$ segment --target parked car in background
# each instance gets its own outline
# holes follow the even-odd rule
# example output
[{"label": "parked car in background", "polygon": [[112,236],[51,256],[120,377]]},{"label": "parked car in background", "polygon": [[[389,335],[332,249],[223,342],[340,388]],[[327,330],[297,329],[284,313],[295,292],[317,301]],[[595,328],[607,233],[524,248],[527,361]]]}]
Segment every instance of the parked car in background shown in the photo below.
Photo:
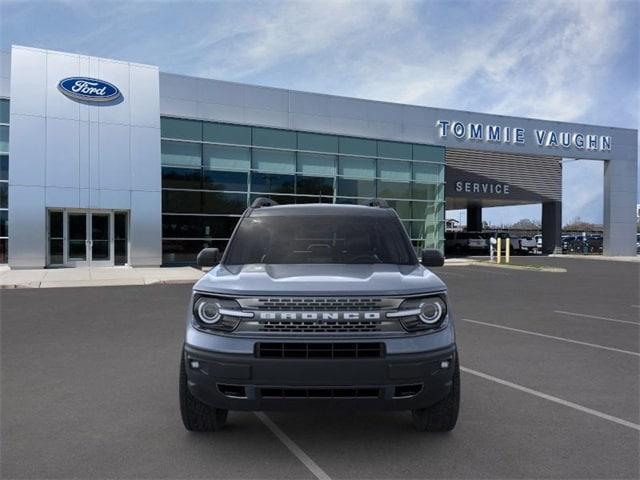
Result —
[{"label": "parked car in background", "polygon": [[481,255],[486,253],[489,247],[488,238],[481,232],[464,232],[450,231],[445,233],[445,253],[458,255],[461,254],[470,254]]}]

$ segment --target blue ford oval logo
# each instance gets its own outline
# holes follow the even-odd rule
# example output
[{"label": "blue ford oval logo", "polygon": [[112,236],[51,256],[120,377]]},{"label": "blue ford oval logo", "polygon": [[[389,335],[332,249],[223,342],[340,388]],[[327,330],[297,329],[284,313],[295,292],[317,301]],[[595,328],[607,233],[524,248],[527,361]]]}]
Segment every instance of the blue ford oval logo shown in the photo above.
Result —
[{"label": "blue ford oval logo", "polygon": [[88,101],[97,102],[107,102],[119,98],[121,94],[119,89],[114,85],[108,82],[94,78],[82,77],[70,77],[61,80],[58,84],[58,89],[65,95],[71,98]]}]

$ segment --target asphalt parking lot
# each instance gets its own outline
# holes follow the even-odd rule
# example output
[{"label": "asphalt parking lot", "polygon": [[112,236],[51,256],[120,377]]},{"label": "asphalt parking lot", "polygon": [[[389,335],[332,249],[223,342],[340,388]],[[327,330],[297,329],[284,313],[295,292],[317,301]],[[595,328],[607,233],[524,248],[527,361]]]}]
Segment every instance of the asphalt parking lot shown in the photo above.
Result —
[{"label": "asphalt parking lot", "polygon": [[[462,403],[458,426],[451,434],[423,434],[412,430],[409,413],[351,414],[324,412],[300,413],[268,413],[263,418],[251,413],[230,413],[228,428],[215,434],[186,433],[179,418],[177,388],[179,354],[190,287],[186,285],[60,289],[21,289],[0,291],[1,339],[1,405],[0,418],[2,478],[574,478],[638,478],[640,474],[640,350],[639,263],[546,258],[534,261],[568,268],[565,274],[471,266],[444,267],[436,271],[448,283],[454,310],[462,367]],[[515,263],[531,261],[516,257]]]}]

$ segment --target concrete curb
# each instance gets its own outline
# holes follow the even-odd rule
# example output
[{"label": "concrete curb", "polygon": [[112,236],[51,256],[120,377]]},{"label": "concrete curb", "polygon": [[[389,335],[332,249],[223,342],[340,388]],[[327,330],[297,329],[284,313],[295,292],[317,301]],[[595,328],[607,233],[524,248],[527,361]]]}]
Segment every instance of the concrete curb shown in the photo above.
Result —
[{"label": "concrete curb", "polygon": [[514,270],[539,271],[538,272],[562,273],[566,273],[568,269],[561,267],[552,267],[542,266],[538,267],[522,265],[504,264],[497,264],[486,262],[476,261],[470,264],[471,265],[493,268],[498,268]]},{"label": "concrete curb", "polygon": [[142,268],[125,267],[127,268],[66,269],[48,269],[16,270],[6,269],[0,272],[0,289],[37,288],[92,287],[125,286],[164,285],[181,284],[193,284],[203,276],[205,272],[189,267],[163,268],[146,267]]}]

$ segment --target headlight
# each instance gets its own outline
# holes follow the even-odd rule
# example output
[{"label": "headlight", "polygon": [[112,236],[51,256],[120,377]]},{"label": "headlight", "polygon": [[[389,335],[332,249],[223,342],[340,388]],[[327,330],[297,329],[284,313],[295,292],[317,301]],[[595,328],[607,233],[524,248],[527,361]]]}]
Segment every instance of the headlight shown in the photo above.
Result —
[{"label": "headlight", "polygon": [[198,300],[195,307],[199,320],[204,323],[208,325],[214,324],[218,322],[221,318],[220,311],[220,304],[215,301],[215,300],[204,297]]},{"label": "headlight", "polygon": [[254,313],[242,311],[239,305],[235,300],[204,295],[199,293],[195,293],[193,301],[193,315],[196,326],[206,329],[229,331],[233,331],[239,324],[242,318],[253,318]]},{"label": "headlight", "polygon": [[422,322],[429,325],[433,325],[439,322],[442,318],[446,308],[443,301],[438,297],[434,297],[432,298],[426,299],[421,303],[419,308],[420,310],[419,317]]},{"label": "headlight", "polygon": [[447,306],[445,294],[427,297],[407,299],[402,303],[397,311],[387,313],[387,318],[397,318],[407,331],[417,331],[437,328],[442,326],[447,314]]}]

